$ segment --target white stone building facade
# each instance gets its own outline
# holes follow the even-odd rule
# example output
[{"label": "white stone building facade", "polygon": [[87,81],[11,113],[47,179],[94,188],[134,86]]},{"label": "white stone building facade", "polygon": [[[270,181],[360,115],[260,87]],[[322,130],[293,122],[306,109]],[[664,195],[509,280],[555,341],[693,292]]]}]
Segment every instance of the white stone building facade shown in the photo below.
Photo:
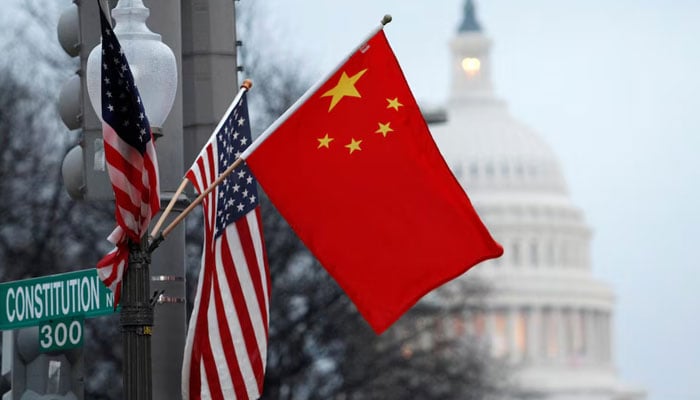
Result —
[{"label": "white stone building facade", "polygon": [[451,43],[451,90],[446,109],[446,122],[431,125],[431,131],[448,163],[496,240],[503,245],[505,252],[501,258],[481,264],[441,290],[458,294],[459,279],[482,279],[492,290],[482,311],[464,313],[462,320],[451,323],[457,333],[482,338],[489,344],[491,354],[513,366],[516,382],[522,390],[522,398],[557,400],[633,400],[645,398],[643,391],[625,386],[619,381],[614,365],[614,344],[612,339],[614,307],[614,294],[610,287],[594,278],[591,269],[591,231],[582,212],[571,200],[556,157],[538,135],[511,116],[504,101],[497,98],[493,90],[490,72],[490,40],[483,33],[475,17],[472,2],[468,0],[465,5],[463,22]]}]

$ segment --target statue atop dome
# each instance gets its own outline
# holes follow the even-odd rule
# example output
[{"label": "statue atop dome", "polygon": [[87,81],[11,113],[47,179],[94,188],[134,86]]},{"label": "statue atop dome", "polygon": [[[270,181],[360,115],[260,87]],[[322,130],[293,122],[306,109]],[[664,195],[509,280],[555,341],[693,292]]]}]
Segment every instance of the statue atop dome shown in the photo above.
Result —
[{"label": "statue atop dome", "polygon": [[464,8],[464,13],[462,22],[458,30],[459,33],[466,32],[481,32],[482,30],[480,25],[476,18],[475,7],[472,0],[466,0]]}]

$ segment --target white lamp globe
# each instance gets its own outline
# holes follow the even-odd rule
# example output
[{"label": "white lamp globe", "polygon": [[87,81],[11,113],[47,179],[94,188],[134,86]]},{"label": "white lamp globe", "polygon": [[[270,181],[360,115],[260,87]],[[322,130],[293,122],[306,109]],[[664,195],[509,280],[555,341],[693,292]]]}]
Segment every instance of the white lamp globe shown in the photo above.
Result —
[{"label": "white lamp globe", "polygon": [[[160,129],[172,107],[177,89],[177,70],[175,57],[171,49],[161,41],[161,36],[151,31],[146,25],[146,20],[150,13],[141,0],[119,0],[118,4],[112,11],[112,15],[115,21],[114,31],[128,62],[141,98],[146,115],[152,128]],[[101,95],[101,80],[102,58],[101,45],[97,45],[91,52],[88,58],[86,75],[88,92],[91,103],[98,117],[102,120]]]}]

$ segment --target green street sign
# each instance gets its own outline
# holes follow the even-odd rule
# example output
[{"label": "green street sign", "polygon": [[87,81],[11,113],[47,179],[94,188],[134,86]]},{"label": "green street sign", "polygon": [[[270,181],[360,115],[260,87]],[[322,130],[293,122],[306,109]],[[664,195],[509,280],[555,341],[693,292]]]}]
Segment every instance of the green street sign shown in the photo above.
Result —
[{"label": "green street sign", "polygon": [[83,345],[83,317],[76,317],[71,318],[58,320],[52,320],[40,324],[39,329],[39,352],[45,352],[60,351],[75,348]]},{"label": "green street sign", "polygon": [[0,283],[0,330],[7,330],[38,325],[43,322],[74,317],[88,318],[115,313],[113,293],[100,281],[96,269],[87,269],[42,277],[4,283]]}]

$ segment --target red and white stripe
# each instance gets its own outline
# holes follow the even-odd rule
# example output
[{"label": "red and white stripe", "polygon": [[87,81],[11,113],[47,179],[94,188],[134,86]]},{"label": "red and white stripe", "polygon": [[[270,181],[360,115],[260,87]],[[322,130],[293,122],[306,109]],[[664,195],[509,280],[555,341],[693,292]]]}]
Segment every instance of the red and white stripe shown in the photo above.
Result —
[{"label": "red and white stripe", "polygon": [[[205,234],[202,262],[194,306],[190,321],[183,363],[183,399],[257,399],[261,396],[266,362],[269,319],[270,283],[261,226],[261,215],[258,207],[227,227],[225,233],[214,241],[218,188],[210,193],[203,202]],[[209,141],[186,176],[200,193],[210,186],[219,175],[216,144]]]},{"label": "red and white stripe", "polygon": [[147,229],[152,218],[160,209],[159,182],[156,153],[152,139],[146,144],[146,152],[142,155],[138,150],[121,139],[112,127],[103,122],[103,134],[105,154],[108,171],[115,196],[117,227],[107,239],[117,247],[100,260],[97,265],[98,274],[102,280],[115,294],[115,305],[119,303],[121,283],[128,259],[128,238],[137,244]]},{"label": "red and white stripe", "polygon": [[151,219],[160,209],[159,190],[159,184],[156,155],[153,140],[149,141],[146,146],[146,151],[143,155],[135,148],[121,139],[114,129],[107,124],[103,122],[103,132],[105,156],[117,206],[116,214],[119,225],[123,227],[128,238],[138,242],[146,231]]}]

